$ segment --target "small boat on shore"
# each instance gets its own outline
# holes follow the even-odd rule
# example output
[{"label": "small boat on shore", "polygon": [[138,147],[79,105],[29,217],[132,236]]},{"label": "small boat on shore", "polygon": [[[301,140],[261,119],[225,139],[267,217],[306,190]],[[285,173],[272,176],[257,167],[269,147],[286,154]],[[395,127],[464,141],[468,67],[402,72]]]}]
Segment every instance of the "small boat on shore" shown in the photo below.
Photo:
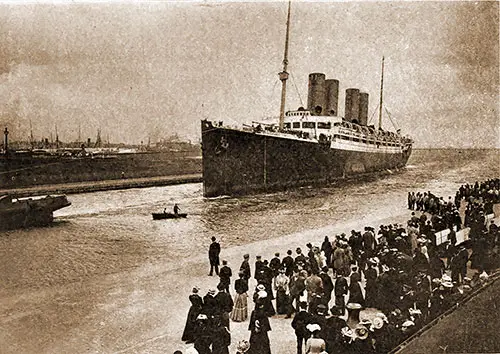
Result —
[{"label": "small boat on shore", "polygon": [[152,213],[153,220],[172,219],[186,218],[187,217],[187,213],[178,213],[178,214],[162,212],[163,213]]}]

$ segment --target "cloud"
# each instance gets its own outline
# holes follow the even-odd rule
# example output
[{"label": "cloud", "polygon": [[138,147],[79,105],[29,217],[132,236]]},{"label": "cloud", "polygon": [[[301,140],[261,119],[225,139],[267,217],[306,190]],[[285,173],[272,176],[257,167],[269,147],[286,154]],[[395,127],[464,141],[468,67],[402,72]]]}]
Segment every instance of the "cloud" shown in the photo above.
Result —
[{"label": "cloud", "polygon": [[446,46],[446,50],[443,54],[443,59],[459,67],[459,78],[464,88],[474,92],[485,92],[498,95],[499,71],[499,3],[495,1],[480,1],[478,2],[468,2],[455,7],[456,15],[448,28],[450,39]]},{"label": "cloud", "polygon": [[[56,5],[36,4],[17,6],[0,5],[0,106],[0,123],[8,118],[20,135],[26,135],[30,120],[35,123],[40,135],[48,135],[57,121],[61,139],[76,139],[79,124],[83,135],[94,137],[98,127],[114,141],[136,142],[177,133],[196,141],[199,136],[199,120],[205,118],[233,123],[246,123],[278,114],[280,90],[277,74],[281,69],[285,35],[286,3],[223,3],[212,6],[184,3],[116,3]],[[386,54],[385,96],[388,107],[404,132],[414,135],[419,145],[443,145],[449,142],[450,129],[455,126],[465,132],[482,120],[494,126],[496,96],[492,94],[498,86],[498,27],[498,3],[480,4],[457,2],[348,2],[302,3],[292,3],[292,19],[289,68],[294,79],[289,81],[287,109],[297,109],[307,98],[307,73],[318,71],[340,80],[340,111],[343,112],[343,97],[346,87],[357,87],[371,94],[370,113],[377,107],[380,75],[380,58]],[[466,119],[457,115],[473,111],[482,112]],[[487,134],[486,146],[496,140]]]}]

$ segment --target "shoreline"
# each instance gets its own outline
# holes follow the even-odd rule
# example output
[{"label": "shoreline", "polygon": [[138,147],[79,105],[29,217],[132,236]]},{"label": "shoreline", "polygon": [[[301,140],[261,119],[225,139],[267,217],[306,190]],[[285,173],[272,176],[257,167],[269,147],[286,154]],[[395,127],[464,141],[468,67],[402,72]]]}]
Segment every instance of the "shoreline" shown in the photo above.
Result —
[{"label": "shoreline", "polygon": [[50,185],[41,185],[10,189],[0,189],[0,195],[11,195],[15,197],[25,197],[37,195],[54,194],[70,194],[87,193],[101,191],[126,189],[137,188],[142,188],[190,183],[202,183],[202,174],[187,174],[185,175],[177,175],[153,177],[135,178],[129,178],[112,180],[94,181],[81,182]]}]

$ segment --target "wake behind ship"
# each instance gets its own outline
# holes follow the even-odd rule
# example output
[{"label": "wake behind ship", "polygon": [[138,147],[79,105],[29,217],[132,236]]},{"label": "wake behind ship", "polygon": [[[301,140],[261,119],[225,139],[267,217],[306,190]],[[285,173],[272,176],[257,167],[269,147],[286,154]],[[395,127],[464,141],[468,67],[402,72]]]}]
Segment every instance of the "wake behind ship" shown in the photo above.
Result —
[{"label": "wake behind ship", "polygon": [[339,80],[327,79],[323,73],[313,73],[309,75],[309,81],[307,109],[301,108],[295,111],[284,112],[286,94],[287,64],[290,12],[289,5],[283,71],[279,74],[282,85],[281,107],[279,124],[273,124],[253,122],[251,126],[235,127],[225,126],[223,122],[214,122],[206,120],[201,121],[202,145],[203,192],[205,197],[214,197],[224,195],[243,195],[261,192],[284,190],[288,188],[313,184],[327,184],[339,178],[350,176],[400,168],[405,166],[411,154],[412,148],[412,140],[401,135],[398,129],[397,133],[386,131],[381,128],[384,60],[382,63],[382,71],[379,113],[379,127],[368,126],[369,95],[355,88],[346,89],[344,118],[338,115]]}]

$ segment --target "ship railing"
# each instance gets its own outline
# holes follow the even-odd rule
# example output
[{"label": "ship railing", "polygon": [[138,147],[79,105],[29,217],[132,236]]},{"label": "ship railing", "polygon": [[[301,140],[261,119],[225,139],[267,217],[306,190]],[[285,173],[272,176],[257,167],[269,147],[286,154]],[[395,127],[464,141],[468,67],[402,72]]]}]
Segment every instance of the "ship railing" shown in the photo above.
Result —
[{"label": "ship railing", "polygon": [[262,130],[263,131],[257,132],[255,132],[263,135],[280,137],[289,138],[291,137],[306,140],[318,140],[315,137],[308,133],[307,132],[290,130],[286,131],[276,131]]},{"label": "ship railing", "polygon": [[349,146],[359,148],[364,148],[368,151],[376,151],[381,152],[379,151],[396,152],[402,148],[396,144],[392,145],[387,143],[382,143],[378,142],[374,144],[370,144],[344,139],[334,137],[332,140],[332,144],[339,144],[345,146]]}]

